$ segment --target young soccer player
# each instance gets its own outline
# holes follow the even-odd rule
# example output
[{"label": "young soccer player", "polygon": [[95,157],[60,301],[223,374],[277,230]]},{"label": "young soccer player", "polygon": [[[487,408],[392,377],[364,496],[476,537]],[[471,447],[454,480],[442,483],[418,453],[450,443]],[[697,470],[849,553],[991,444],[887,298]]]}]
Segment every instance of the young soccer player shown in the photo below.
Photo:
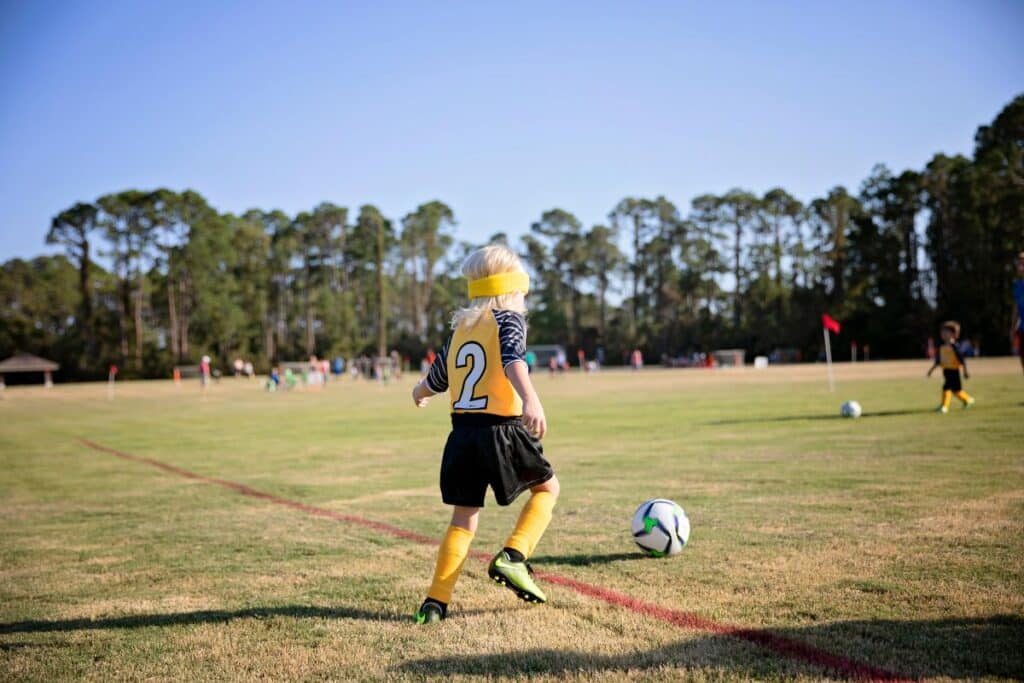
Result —
[{"label": "young soccer player", "polygon": [[450,394],[452,429],[444,449],[439,478],[443,502],[453,507],[451,521],[439,548],[432,583],[415,617],[418,624],[433,623],[445,618],[453,590],[468,554],[489,485],[499,505],[506,506],[527,489],[531,493],[510,536],[488,567],[489,576],[527,602],[544,603],[546,598],[527,563],[550,521],[559,490],[558,480],[544,455],[540,440],[548,429],[543,408],[531,382],[525,360],[526,327],[524,318],[529,281],[516,254],[506,247],[495,245],[479,249],[468,256],[462,270],[469,283],[469,305],[453,314],[451,336],[434,361],[427,376],[415,385],[412,394],[416,407],[424,407],[431,396],[448,390]]},{"label": "young soccer player", "polygon": [[967,408],[973,405],[975,401],[962,387],[960,373],[962,367],[964,378],[969,379],[969,373],[964,359],[956,342],[960,332],[960,324],[954,321],[947,321],[942,324],[940,331],[942,342],[936,355],[935,362],[926,375],[930,377],[935,368],[942,367],[944,379],[942,401],[936,412],[947,413],[953,394],[963,403],[963,407]]}]

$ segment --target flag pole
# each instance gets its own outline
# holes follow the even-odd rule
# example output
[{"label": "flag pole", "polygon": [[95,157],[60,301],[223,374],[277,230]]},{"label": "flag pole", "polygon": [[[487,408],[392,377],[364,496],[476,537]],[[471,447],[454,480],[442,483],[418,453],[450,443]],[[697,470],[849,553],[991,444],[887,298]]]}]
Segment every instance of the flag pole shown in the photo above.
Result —
[{"label": "flag pole", "polygon": [[830,346],[830,337],[829,330],[825,327],[823,327],[823,332],[825,345],[827,364],[827,372],[830,392],[834,392],[834,382],[832,366],[832,358]]}]

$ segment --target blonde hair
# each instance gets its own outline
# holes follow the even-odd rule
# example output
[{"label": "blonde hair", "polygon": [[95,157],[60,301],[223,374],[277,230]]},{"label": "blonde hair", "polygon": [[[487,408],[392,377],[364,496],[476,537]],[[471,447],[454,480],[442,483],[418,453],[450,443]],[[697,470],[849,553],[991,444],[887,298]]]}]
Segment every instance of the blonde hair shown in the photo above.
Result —
[{"label": "blonde hair", "polygon": [[[499,244],[486,246],[476,250],[467,257],[462,266],[462,274],[470,281],[508,272],[524,271],[522,263],[518,256],[508,247]],[[468,306],[457,309],[452,315],[451,324],[452,330],[461,325],[470,327],[476,324],[484,311],[493,309],[514,311],[525,315],[527,311],[520,291],[495,296],[474,298],[470,300]]]}]

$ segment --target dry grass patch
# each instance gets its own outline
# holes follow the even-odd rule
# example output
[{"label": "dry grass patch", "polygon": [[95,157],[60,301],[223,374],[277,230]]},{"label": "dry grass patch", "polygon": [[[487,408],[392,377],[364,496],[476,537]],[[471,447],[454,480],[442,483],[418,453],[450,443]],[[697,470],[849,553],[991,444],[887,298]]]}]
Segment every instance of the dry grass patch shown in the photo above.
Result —
[{"label": "dry grass patch", "polygon": [[[304,513],[82,448],[74,439],[82,435],[122,450],[308,503],[440,537],[448,520],[435,486],[446,426],[443,404],[412,411],[404,385],[349,384],[314,394],[265,395],[254,383],[223,381],[202,401],[193,385],[126,383],[110,403],[99,386],[12,391],[0,407],[0,517],[8,523],[0,535],[0,679],[7,680],[383,680],[818,680],[827,672],[735,639],[688,631],[552,586],[549,606],[527,607],[486,579],[485,562],[470,559],[452,605],[452,618],[437,629],[416,628],[409,620],[428,583],[436,549]],[[658,371],[537,379],[553,428],[545,446],[563,482],[563,495],[537,556],[537,567],[720,622],[764,628],[838,654],[917,676],[953,679],[1023,678],[1024,460],[1019,443],[1019,368],[1000,359],[972,365],[976,410],[940,418],[922,413],[936,401],[937,387],[922,380],[925,363],[840,366],[840,388],[860,400],[869,414],[858,421],[835,419],[839,396],[827,394],[820,366],[734,372]],[[690,548],[666,562],[640,558],[628,533],[629,518],[640,501],[659,495],[680,501],[694,524]],[[473,549],[489,553],[500,547],[520,508],[499,509],[489,501]]]}]

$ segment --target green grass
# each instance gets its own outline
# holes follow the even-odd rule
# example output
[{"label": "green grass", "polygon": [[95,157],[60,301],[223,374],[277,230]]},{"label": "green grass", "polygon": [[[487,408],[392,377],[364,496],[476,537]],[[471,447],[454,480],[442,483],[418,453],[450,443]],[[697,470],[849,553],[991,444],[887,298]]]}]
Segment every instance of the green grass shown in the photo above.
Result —
[{"label": "green grass", "polygon": [[[370,518],[439,538],[449,517],[437,491],[437,471],[448,422],[442,399],[417,412],[407,394],[411,380],[385,387],[347,380],[324,391],[266,395],[255,382],[225,380],[202,399],[194,383],[127,383],[108,402],[103,385],[7,390],[0,415],[0,679],[344,680],[505,678],[607,680],[822,678],[824,670],[739,640],[680,628],[549,585],[546,606],[527,606],[488,581],[484,563],[471,559],[457,588],[449,620],[434,628],[415,627],[410,620],[429,582],[435,549],[282,507],[85,448],[80,438],[323,508]],[[882,363],[839,367],[837,392],[829,395],[819,366],[737,371],[645,371],[535,379],[551,424],[545,447],[562,483],[562,497],[535,559],[539,568],[728,624],[763,629],[912,677],[1024,678],[1024,380],[1013,360],[974,361],[967,389],[979,399],[975,409],[934,415],[941,380],[924,380],[925,363]],[[669,497],[685,507],[693,525],[690,547],[674,559],[644,559],[633,545],[627,527],[635,506],[650,497]],[[522,504],[500,509],[489,499],[473,549],[499,549]],[[838,406],[846,397],[861,401],[866,415],[858,421],[837,418]]]}]

